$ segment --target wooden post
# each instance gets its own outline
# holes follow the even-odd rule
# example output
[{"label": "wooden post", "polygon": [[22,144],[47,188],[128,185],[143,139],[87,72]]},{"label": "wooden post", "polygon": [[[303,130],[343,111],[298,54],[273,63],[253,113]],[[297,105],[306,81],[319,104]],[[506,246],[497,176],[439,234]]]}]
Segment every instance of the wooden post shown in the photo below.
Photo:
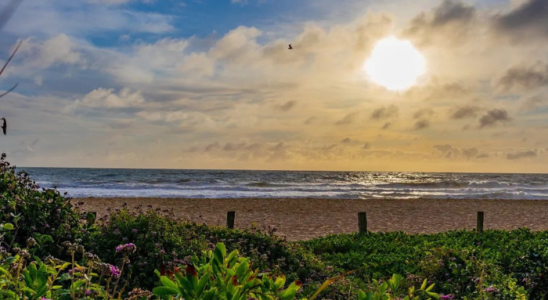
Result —
[{"label": "wooden post", "polygon": [[97,214],[97,212],[89,212],[86,214],[86,218],[88,226],[90,226],[94,224],[96,220]]},{"label": "wooden post", "polygon": [[477,216],[477,232],[483,232],[484,226],[484,212],[480,211],[478,211]]},{"label": "wooden post", "polygon": [[235,213],[235,211],[229,211],[227,214],[227,227],[230,229],[234,229]]},{"label": "wooden post", "polygon": [[359,233],[362,234],[366,233],[367,231],[367,221],[366,212],[359,212],[358,215],[358,221]]}]

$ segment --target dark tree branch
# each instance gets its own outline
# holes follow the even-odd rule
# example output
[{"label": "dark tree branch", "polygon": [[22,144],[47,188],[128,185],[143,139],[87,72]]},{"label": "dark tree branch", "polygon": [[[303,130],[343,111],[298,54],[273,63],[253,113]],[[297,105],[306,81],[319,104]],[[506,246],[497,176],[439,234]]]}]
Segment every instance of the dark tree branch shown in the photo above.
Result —
[{"label": "dark tree branch", "polygon": [[14,86],[5,92],[1,94],[0,93],[0,98],[1,98],[13,91],[18,85],[18,84],[17,82]]},{"label": "dark tree branch", "polygon": [[1,76],[7,66],[13,58],[16,53],[21,45],[22,43],[22,41],[19,41],[19,42],[15,49],[0,71],[0,74]]}]

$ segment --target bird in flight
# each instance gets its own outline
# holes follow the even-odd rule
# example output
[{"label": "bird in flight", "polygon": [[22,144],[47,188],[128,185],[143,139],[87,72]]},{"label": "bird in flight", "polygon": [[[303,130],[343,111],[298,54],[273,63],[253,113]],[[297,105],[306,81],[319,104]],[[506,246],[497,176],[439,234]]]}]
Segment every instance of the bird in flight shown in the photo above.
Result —
[{"label": "bird in flight", "polygon": [[291,50],[293,49],[292,45],[290,43],[288,49]]},{"label": "bird in flight", "polygon": [[3,125],[1,127],[3,131],[4,135],[6,135],[7,127],[7,123],[5,118],[1,118],[2,121],[3,119]]}]

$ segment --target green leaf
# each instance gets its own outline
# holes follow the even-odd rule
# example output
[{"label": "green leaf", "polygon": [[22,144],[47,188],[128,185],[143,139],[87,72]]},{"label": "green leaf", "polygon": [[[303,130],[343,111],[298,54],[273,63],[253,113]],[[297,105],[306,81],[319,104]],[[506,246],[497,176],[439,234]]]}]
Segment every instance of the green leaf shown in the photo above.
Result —
[{"label": "green leaf", "polygon": [[423,284],[422,284],[420,289],[423,290],[425,290],[427,284],[427,280],[426,278],[423,282]]},{"label": "green leaf", "polygon": [[14,230],[14,225],[10,223],[5,223],[7,224],[3,224],[1,227],[2,229],[7,230]]},{"label": "green leaf", "polygon": [[217,299],[217,296],[218,292],[216,288],[212,288],[212,289],[204,293],[203,300],[210,300]]},{"label": "green leaf", "polygon": [[222,243],[218,243],[216,246],[214,253],[215,261],[220,265],[224,265],[224,259],[226,255],[226,248],[224,244]]},{"label": "green leaf", "polygon": [[7,278],[11,280],[12,276],[11,275],[8,271],[1,267],[0,268],[0,273],[4,274]]},{"label": "green leaf", "polygon": [[175,283],[165,276],[161,276],[160,279],[161,283],[165,286],[176,290],[178,289],[177,285]]},{"label": "green leaf", "polygon": [[32,281],[35,281],[37,277],[38,273],[36,266],[34,263],[31,263],[28,268],[30,272],[30,274]]},{"label": "green leaf", "polygon": [[160,297],[164,296],[168,296],[175,295],[179,294],[178,290],[174,289],[164,286],[160,287],[157,287],[153,289],[154,296],[155,295]]}]

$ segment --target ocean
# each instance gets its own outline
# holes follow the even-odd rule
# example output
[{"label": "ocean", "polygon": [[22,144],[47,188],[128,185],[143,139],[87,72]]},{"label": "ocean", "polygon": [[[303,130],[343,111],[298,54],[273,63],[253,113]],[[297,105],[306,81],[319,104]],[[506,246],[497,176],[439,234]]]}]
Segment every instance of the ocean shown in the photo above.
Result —
[{"label": "ocean", "polygon": [[440,199],[527,199],[548,200],[548,174],[492,174],[458,173],[382,172],[334,172],[312,171],[257,171],[235,170],[176,170],[130,169],[38,168],[19,168],[25,171],[42,187],[56,187],[63,192],[68,192],[69,197],[173,197],[196,198],[241,198],[250,197],[273,198],[296,198],[300,197],[346,199],[414,199],[419,198]]}]

